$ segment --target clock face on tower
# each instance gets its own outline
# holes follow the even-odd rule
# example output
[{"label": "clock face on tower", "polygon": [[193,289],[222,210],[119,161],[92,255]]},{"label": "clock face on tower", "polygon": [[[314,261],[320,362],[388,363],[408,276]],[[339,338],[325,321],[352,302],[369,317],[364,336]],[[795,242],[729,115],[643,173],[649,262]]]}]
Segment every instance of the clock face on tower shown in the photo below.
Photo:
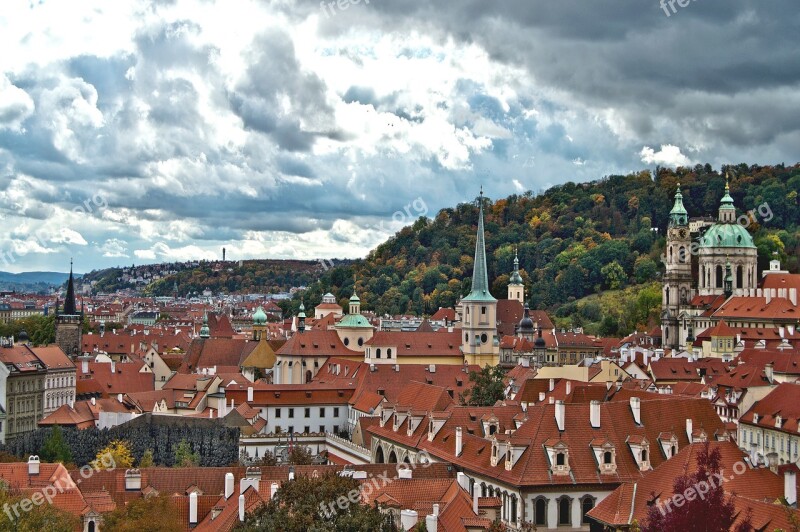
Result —
[{"label": "clock face on tower", "polygon": [[679,235],[681,238],[685,238],[686,236],[686,230],[684,229],[680,229],[679,234]]}]

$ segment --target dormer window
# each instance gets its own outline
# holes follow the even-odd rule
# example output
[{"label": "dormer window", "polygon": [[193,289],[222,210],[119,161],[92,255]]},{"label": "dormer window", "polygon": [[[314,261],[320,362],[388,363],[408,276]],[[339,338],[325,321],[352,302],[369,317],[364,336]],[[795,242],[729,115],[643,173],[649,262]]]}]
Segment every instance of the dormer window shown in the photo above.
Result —
[{"label": "dormer window", "polygon": [[603,465],[604,465],[608,466],[613,464],[613,455],[611,451],[605,451],[603,454]]},{"label": "dormer window", "polygon": [[566,463],[566,453],[562,452],[558,452],[557,454],[556,452],[556,465],[559,466],[564,466]]}]

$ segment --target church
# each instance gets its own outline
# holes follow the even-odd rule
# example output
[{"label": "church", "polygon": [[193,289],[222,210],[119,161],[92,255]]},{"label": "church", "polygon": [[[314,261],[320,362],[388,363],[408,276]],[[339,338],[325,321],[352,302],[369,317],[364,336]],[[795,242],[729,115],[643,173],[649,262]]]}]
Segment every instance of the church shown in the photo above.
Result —
[{"label": "church", "polygon": [[[726,179],[725,192],[721,200],[717,220],[704,228],[690,224],[679,185],[674,197],[674,205],[669,215],[666,249],[663,258],[665,265],[663,284],[661,321],[663,347],[679,351],[690,350],[700,334],[724,320],[734,327],[747,328],[777,327],[782,325],[769,318],[768,307],[783,299],[786,304],[797,305],[796,289],[774,290],[772,286],[776,280],[782,285],[791,286],[798,279],[781,270],[778,261],[774,261],[759,281],[757,269],[757,249],[749,232],[737,219],[734,201],[730,194],[730,186]],[[763,312],[744,314],[741,309],[761,306]]]}]

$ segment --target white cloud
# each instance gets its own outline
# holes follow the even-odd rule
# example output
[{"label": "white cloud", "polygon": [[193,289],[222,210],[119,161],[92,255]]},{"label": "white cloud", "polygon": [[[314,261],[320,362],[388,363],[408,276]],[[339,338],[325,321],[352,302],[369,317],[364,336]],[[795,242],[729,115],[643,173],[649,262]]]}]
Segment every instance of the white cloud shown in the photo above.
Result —
[{"label": "white cloud", "polygon": [[62,228],[51,238],[51,242],[62,244],[71,244],[75,245],[86,246],[88,243],[80,233],[70,228]]},{"label": "white cloud", "polygon": [[127,253],[127,242],[119,239],[113,239],[113,238],[105,241],[99,248],[104,257],[115,258],[130,257]]},{"label": "white cloud", "polygon": [[691,160],[681,153],[680,147],[669,144],[661,145],[661,149],[657,152],[652,148],[646,146],[642,148],[639,154],[642,162],[649,165],[656,164],[671,167],[686,166],[691,165]]},{"label": "white cloud", "polygon": [[524,192],[525,188],[523,184],[517,179],[512,179],[512,183],[517,192]]},{"label": "white cloud", "polygon": [[21,123],[33,113],[35,105],[33,100],[26,91],[12,84],[5,74],[0,73],[0,129],[8,129],[17,130],[21,127]]}]

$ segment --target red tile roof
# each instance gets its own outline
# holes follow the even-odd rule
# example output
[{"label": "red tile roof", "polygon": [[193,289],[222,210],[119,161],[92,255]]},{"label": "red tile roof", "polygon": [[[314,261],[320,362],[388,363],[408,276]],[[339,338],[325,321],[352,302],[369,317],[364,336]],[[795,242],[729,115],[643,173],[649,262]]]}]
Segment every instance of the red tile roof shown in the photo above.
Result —
[{"label": "red tile roof", "polygon": [[396,356],[401,357],[407,356],[430,357],[442,356],[449,357],[461,357],[460,331],[440,333],[432,332],[405,332],[377,331],[365,345],[375,347],[395,347]]}]

